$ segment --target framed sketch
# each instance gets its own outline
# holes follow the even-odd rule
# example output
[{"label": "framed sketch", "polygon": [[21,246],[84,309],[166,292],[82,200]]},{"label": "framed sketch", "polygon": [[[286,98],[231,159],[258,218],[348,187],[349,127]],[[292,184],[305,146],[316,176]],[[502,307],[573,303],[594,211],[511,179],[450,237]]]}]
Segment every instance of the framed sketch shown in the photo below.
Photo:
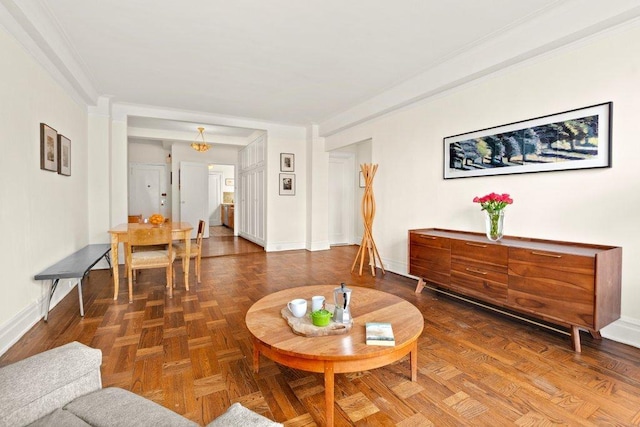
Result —
[{"label": "framed sketch", "polygon": [[67,176],[71,176],[71,141],[64,136],[59,134],[58,137],[58,165],[57,170],[59,174]]},{"label": "framed sketch", "polygon": [[225,181],[225,185],[228,186],[233,186],[234,184],[234,179],[232,178],[226,178]]},{"label": "framed sketch", "polygon": [[58,158],[57,135],[57,131],[44,123],[40,123],[40,169],[56,172],[58,169]]},{"label": "framed sketch", "polygon": [[294,172],[294,154],[290,153],[281,153],[280,156],[280,171],[283,172]]},{"label": "framed sketch", "polygon": [[280,173],[279,176],[279,195],[295,195],[295,174],[288,174]]},{"label": "framed sketch", "polygon": [[361,188],[365,188],[365,181],[364,176],[362,171],[359,171],[359,187]]},{"label": "framed sketch", "polygon": [[523,173],[611,167],[611,132],[612,102],[601,104],[471,132],[444,138],[444,179]]}]

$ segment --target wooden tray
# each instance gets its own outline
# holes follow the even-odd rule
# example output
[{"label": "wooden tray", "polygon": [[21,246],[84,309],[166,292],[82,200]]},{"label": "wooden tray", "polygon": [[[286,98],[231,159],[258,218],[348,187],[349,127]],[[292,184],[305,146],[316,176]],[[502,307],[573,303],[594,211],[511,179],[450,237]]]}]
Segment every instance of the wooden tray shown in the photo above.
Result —
[{"label": "wooden tray", "polygon": [[[328,326],[321,327],[313,325],[310,315],[310,308],[303,317],[299,318],[295,317],[286,306],[281,311],[282,318],[286,319],[293,332],[296,334],[308,337],[312,337],[345,334],[350,331],[353,325],[353,319],[348,323],[338,323],[331,320]],[[324,308],[330,312],[334,312],[334,305],[326,303]]]}]

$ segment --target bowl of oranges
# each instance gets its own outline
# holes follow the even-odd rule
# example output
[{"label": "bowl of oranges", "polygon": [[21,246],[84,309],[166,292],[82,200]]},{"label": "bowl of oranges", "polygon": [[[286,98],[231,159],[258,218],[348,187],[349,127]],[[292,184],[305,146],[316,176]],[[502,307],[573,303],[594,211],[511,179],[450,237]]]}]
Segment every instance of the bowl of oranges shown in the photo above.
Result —
[{"label": "bowl of oranges", "polygon": [[164,223],[164,217],[160,214],[154,214],[150,216],[148,222],[154,225],[158,226]]}]

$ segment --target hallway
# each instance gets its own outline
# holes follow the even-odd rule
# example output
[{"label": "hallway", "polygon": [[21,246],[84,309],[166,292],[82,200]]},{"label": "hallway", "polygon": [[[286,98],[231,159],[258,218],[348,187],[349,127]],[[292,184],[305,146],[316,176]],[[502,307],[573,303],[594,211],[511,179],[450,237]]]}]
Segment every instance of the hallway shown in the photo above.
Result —
[{"label": "hallway", "polygon": [[209,226],[210,236],[208,239],[203,239],[202,250],[202,258],[230,255],[263,252],[264,248],[245,239],[238,236],[234,236],[233,231],[227,227],[223,226]]}]

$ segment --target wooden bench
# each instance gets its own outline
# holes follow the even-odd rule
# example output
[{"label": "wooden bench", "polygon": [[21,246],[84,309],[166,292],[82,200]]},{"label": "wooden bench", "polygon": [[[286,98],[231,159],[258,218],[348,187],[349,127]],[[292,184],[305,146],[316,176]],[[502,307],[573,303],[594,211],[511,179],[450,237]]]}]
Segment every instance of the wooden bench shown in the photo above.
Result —
[{"label": "wooden bench", "polygon": [[80,311],[80,315],[84,316],[82,288],[82,282],[93,266],[104,257],[111,267],[111,261],[109,255],[111,248],[111,244],[92,244],[86,246],[51,266],[34,277],[35,280],[49,280],[49,289],[47,295],[46,310],[44,318],[45,322],[48,321],[48,316],[51,300],[60,279],[78,278],[78,288]]}]

